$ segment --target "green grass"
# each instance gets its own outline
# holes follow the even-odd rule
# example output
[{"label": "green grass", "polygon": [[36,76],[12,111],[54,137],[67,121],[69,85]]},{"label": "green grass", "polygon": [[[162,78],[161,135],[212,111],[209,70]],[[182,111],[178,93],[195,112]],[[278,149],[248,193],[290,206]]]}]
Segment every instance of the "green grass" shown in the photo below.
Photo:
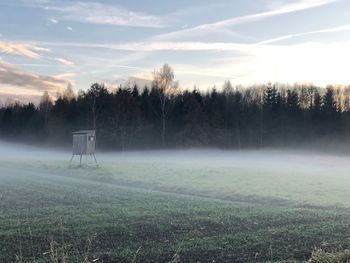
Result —
[{"label": "green grass", "polygon": [[348,263],[350,260],[350,252],[349,250],[339,251],[328,252],[321,249],[315,249],[312,254],[311,258],[309,261],[309,263]]},{"label": "green grass", "polygon": [[99,258],[99,262],[169,262],[176,253],[182,262],[277,262],[299,262],[307,260],[316,246],[326,249],[339,249],[350,247],[350,213],[348,209],[350,202],[349,179],[339,173],[333,177],[319,171],[303,171],[298,168],[288,170],[251,167],[243,165],[218,165],[204,164],[196,165],[186,162],[143,161],[126,158],[114,162],[101,159],[102,167],[98,169],[68,169],[64,161],[0,163],[0,262],[15,262],[19,258],[23,258],[23,262],[48,262],[50,258],[50,244],[58,243],[52,249],[67,256],[68,262],[82,262],[86,258],[90,260]]}]

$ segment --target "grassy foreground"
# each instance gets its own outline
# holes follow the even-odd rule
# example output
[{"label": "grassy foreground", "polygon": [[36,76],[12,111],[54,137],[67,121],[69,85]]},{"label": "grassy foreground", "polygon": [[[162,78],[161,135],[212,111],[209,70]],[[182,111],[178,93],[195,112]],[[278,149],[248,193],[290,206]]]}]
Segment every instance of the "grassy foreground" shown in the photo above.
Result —
[{"label": "grassy foreground", "polygon": [[[119,156],[117,162],[106,158],[99,169],[67,169],[65,161],[25,162],[2,162],[0,169],[0,262],[50,262],[60,258],[70,262],[174,262],[306,262],[315,247],[332,250],[350,247],[350,214],[345,187],[349,181],[337,182],[338,186],[328,177],[321,173],[319,178],[311,172],[299,175],[297,170],[282,170],[278,178],[276,170],[270,168],[258,169],[249,165],[238,164],[224,165],[195,164],[183,161],[179,162],[151,161]],[[331,189],[317,195],[316,189]]]}]

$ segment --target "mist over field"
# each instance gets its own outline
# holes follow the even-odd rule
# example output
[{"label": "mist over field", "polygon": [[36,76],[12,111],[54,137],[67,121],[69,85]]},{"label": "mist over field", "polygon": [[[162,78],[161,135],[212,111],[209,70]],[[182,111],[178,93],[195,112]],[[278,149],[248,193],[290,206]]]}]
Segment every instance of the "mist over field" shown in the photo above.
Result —
[{"label": "mist over field", "polygon": [[[139,151],[135,150],[125,151],[104,151],[98,150],[96,155],[101,165],[121,162],[153,164],[165,164],[197,168],[206,167],[220,168],[225,167],[242,167],[268,169],[285,172],[288,171],[300,172],[305,171],[314,171],[314,174],[325,175],[344,174],[350,167],[349,159],[350,155],[335,151],[320,151],[313,149],[308,150],[296,149],[277,149],[253,150],[240,150],[200,149],[166,150],[143,150]],[[12,161],[17,162],[33,161],[33,164],[47,162],[52,165],[56,162],[61,165],[65,162],[69,167],[69,161],[72,154],[70,147],[60,148],[53,146],[47,146],[43,147],[26,144],[0,141],[0,153],[1,161]]]},{"label": "mist over field", "polygon": [[[191,189],[202,188],[198,196],[210,196],[212,190],[229,195],[241,194],[252,197],[262,195],[268,197],[277,197],[283,199],[291,198],[300,204],[312,205],[325,202],[329,205],[344,206],[350,205],[346,189],[350,184],[350,178],[348,172],[350,168],[349,155],[345,153],[310,150],[288,150],[284,149],[248,150],[188,149],[186,150],[153,150],[116,152],[108,151],[97,151],[96,155],[100,168],[94,168],[91,157],[87,156],[83,157],[83,172],[91,173],[92,180],[95,171],[102,178],[114,178],[118,184],[138,186],[147,189],[155,189],[167,192],[192,193]],[[39,147],[16,143],[0,142],[0,162],[5,167],[12,170],[12,174],[16,174],[17,167],[19,175],[26,172],[26,168],[44,169],[48,180],[52,174],[58,174],[68,178],[70,173],[81,172],[73,167],[79,166],[79,155],[74,158],[72,164],[73,168],[69,169],[72,154],[70,148]],[[343,201],[339,196],[329,193],[333,192],[345,197]],[[3,172],[2,177],[6,177],[7,173]]]},{"label": "mist over field", "polygon": [[76,159],[70,167],[71,150],[32,146],[15,143],[0,142],[0,245],[3,249],[0,258],[1,262],[11,262],[19,257],[25,262],[65,260],[82,262],[86,260],[98,262],[176,262],[179,258],[183,262],[215,260],[226,262],[281,262],[290,258],[297,262],[302,262],[311,256],[311,251],[316,247],[326,250],[350,245],[348,238],[350,226],[350,196],[349,157],[345,154],[323,153],[318,151],[286,150],[235,150],[202,149],[110,152],[96,151],[99,167],[95,167],[89,158],[83,158],[83,167]]}]

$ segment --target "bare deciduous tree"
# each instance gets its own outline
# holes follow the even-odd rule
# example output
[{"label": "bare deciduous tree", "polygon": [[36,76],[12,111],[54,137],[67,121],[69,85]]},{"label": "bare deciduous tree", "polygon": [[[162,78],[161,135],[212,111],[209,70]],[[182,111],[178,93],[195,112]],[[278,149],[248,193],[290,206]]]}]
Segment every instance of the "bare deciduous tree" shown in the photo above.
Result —
[{"label": "bare deciduous tree", "polygon": [[178,86],[178,82],[174,81],[174,77],[175,78],[173,69],[167,64],[164,64],[162,68],[154,72],[153,79],[153,86],[159,89],[159,96],[161,112],[162,132],[162,146],[165,147],[166,127],[166,118],[169,112],[171,98]]},{"label": "bare deciduous tree", "polygon": [[102,101],[103,101],[102,97],[108,93],[107,90],[103,84],[94,83],[90,88],[87,94],[86,95],[89,101],[92,114],[92,125],[93,130],[96,130],[96,123],[98,119],[103,105]]}]

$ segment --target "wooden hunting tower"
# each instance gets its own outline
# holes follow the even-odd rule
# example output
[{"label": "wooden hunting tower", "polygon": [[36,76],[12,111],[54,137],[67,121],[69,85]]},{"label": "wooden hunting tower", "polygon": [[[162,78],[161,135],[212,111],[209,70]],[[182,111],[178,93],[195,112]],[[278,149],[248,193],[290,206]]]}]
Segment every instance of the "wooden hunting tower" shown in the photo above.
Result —
[{"label": "wooden hunting tower", "polygon": [[75,155],[80,156],[80,167],[82,163],[82,156],[85,155],[89,155],[94,158],[95,163],[97,166],[97,161],[95,155],[95,143],[96,141],[95,130],[83,130],[79,131],[73,132],[73,154],[70,162],[71,164],[74,157]]}]

